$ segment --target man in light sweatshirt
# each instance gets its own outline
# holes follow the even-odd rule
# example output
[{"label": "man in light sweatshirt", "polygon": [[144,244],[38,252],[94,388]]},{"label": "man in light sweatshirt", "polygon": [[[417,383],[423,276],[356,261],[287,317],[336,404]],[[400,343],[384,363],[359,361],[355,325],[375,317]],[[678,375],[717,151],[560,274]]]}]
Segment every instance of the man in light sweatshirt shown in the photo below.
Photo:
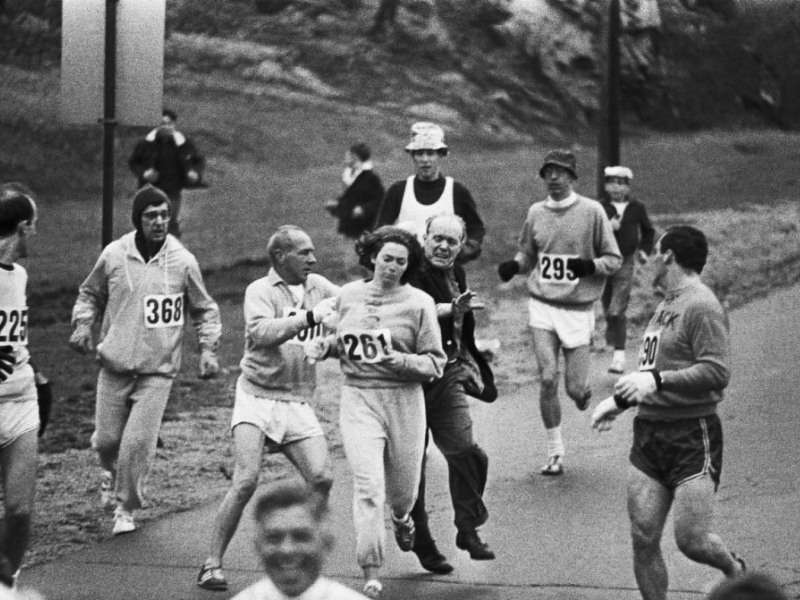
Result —
[{"label": "man in light sweatshirt", "polygon": [[[185,321],[190,319],[196,331],[200,353],[199,375],[204,378],[215,376],[219,369],[216,353],[221,333],[219,307],[206,290],[197,260],[176,238],[167,232],[172,203],[164,192],[148,184],[138,191],[133,199],[132,218],[135,230],[106,246],[89,275],[81,285],[72,315],[73,332],[69,344],[76,351],[87,354],[95,351],[100,367],[97,386],[96,424],[92,442],[104,471],[100,498],[106,507],[115,507],[113,534],[129,533],[135,530],[133,511],[143,506],[142,487],[155,453],[162,418],[174,379],[180,368]],[[95,325],[100,322],[99,341],[95,346]]]},{"label": "man in light sweatshirt", "polygon": [[541,470],[542,475],[561,475],[563,471],[562,461],[565,451],[561,433],[561,409],[558,395],[559,351],[563,349],[565,364],[565,389],[580,411],[587,410],[591,397],[588,376],[590,358],[589,347],[594,326],[594,302],[600,298],[606,277],[616,272],[622,264],[622,258],[609,221],[599,203],[576,193],[573,188],[577,175],[576,158],[570,150],[553,150],[546,155],[539,173],[549,192],[549,198],[531,205],[519,237],[519,250],[514,259],[498,265],[498,273],[503,281],[508,281],[520,271],[531,271],[528,279],[530,326],[533,331],[533,344],[540,377],[540,409],[547,435],[547,459]]}]

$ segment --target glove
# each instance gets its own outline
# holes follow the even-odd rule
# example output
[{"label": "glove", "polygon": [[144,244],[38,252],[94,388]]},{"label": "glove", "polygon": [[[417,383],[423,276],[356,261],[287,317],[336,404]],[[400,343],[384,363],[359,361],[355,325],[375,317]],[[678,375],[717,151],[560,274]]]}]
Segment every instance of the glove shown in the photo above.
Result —
[{"label": "glove", "polygon": [[519,263],[515,260],[512,260],[501,263],[498,267],[498,273],[500,277],[503,282],[508,282],[519,272],[520,268]]},{"label": "glove", "polygon": [[622,376],[616,383],[614,388],[615,394],[619,394],[624,400],[631,404],[639,404],[644,398],[658,389],[658,383],[659,377],[656,371],[637,371]]},{"label": "glove", "polygon": [[201,351],[199,366],[199,377],[203,379],[209,379],[215,377],[219,372],[220,368],[218,359],[214,351],[207,349]]},{"label": "glove", "polygon": [[321,322],[336,312],[336,306],[338,302],[338,298],[334,297],[330,297],[320,302],[311,310],[307,311],[307,320],[310,327]]},{"label": "glove", "polygon": [[576,277],[580,278],[595,273],[596,267],[593,260],[587,259],[569,258],[566,264],[568,270],[572,272]]},{"label": "glove", "polygon": [[38,371],[34,373],[37,394],[39,415],[40,419],[40,424],[38,434],[40,438],[44,433],[50,418],[53,400],[52,384],[43,374]]},{"label": "glove", "polygon": [[0,347],[0,383],[4,382],[14,371],[15,358],[12,345],[8,345]]},{"label": "glove", "polygon": [[87,324],[78,324],[70,338],[69,345],[72,349],[83,354],[86,354],[94,350],[94,346],[92,330],[91,326]]},{"label": "glove", "polygon": [[610,430],[614,421],[618,415],[624,411],[618,405],[614,397],[612,396],[600,402],[592,413],[591,420],[592,427],[598,431],[602,432]]},{"label": "glove", "polygon": [[159,179],[159,174],[157,170],[152,168],[149,168],[144,172],[143,177],[144,180],[150,183],[154,183]]}]

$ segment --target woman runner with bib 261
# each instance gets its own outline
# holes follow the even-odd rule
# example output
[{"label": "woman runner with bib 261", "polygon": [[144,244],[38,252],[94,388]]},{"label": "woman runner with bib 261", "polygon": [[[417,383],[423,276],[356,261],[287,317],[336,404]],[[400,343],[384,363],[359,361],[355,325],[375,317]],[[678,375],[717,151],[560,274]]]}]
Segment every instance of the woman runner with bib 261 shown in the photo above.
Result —
[{"label": "woman runner with bib 261", "polygon": [[384,559],[384,500],[389,502],[398,547],[405,552],[412,550],[415,524],[409,514],[415,502],[420,479],[426,424],[422,383],[441,377],[446,359],[442,346],[434,302],[430,296],[406,283],[422,263],[422,251],[414,235],[397,227],[385,226],[364,237],[357,246],[361,264],[375,272],[372,279],[352,282],[342,287],[338,308],[339,319],[335,335],[308,348],[310,358],[318,358],[330,349],[339,356],[345,379],[342,389],[340,423],[345,452],[354,477],[353,507],[357,542],[357,560],[364,573],[364,593],[373,598],[380,597],[382,586],[377,576]]}]

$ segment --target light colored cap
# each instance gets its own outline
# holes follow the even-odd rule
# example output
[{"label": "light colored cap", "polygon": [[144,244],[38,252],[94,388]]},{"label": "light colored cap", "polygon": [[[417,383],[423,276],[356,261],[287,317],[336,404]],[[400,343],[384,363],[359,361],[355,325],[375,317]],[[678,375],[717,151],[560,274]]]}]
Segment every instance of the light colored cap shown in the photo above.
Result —
[{"label": "light colored cap", "polygon": [[604,177],[618,177],[627,179],[629,181],[633,179],[633,174],[630,168],[619,166],[609,166],[604,169]]},{"label": "light colored cap", "polygon": [[411,142],[404,148],[408,152],[419,150],[447,150],[448,148],[444,140],[444,131],[440,126],[429,122],[418,122],[411,126]]}]

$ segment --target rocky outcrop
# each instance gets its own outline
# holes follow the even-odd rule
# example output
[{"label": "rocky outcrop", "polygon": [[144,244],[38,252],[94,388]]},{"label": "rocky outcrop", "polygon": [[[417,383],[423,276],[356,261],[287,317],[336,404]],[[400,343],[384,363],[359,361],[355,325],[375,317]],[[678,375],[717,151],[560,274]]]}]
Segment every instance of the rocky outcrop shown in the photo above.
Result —
[{"label": "rocky outcrop", "polygon": [[[516,45],[533,63],[541,78],[554,89],[559,90],[564,101],[573,105],[573,112],[592,113],[598,109],[598,84],[604,50],[600,41],[602,10],[608,3],[604,0],[512,0],[508,7],[513,16],[504,23],[495,26],[496,32],[509,43]],[[655,36],[661,28],[661,18],[657,0],[621,0],[621,59],[624,78],[631,88],[645,88],[658,78],[659,64],[655,46]]]}]

